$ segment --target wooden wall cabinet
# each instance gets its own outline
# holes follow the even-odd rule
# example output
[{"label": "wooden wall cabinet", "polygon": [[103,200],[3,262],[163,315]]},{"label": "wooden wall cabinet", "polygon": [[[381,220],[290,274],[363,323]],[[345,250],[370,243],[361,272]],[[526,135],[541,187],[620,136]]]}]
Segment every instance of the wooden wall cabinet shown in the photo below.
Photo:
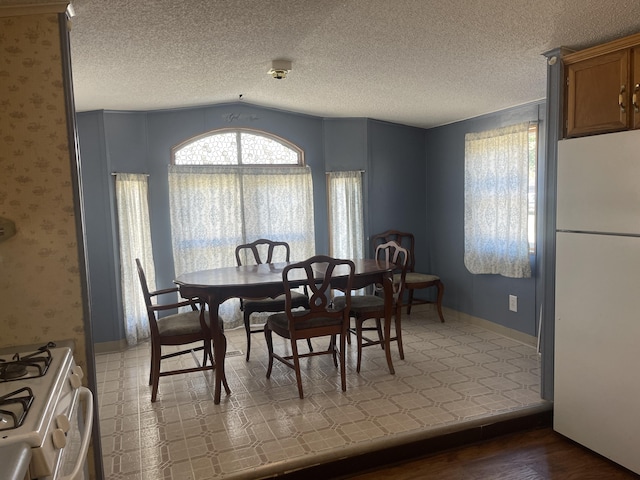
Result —
[{"label": "wooden wall cabinet", "polygon": [[565,105],[565,137],[574,137],[640,128],[640,33],[616,41],[569,54],[564,56],[566,86]]}]

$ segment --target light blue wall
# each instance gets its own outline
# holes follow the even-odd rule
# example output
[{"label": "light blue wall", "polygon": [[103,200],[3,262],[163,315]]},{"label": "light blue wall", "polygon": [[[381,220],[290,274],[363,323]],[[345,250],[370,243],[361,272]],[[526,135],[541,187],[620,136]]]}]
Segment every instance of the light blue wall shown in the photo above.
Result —
[{"label": "light blue wall", "polygon": [[[532,335],[536,335],[536,278],[522,279],[512,279],[497,275],[473,275],[464,267],[464,165],[465,133],[477,132],[525,121],[539,121],[539,131],[544,131],[543,116],[544,104],[536,104],[516,108],[433,129],[426,131],[427,179],[426,183],[428,236],[430,248],[430,257],[434,272],[441,276],[445,287],[444,304],[448,307]],[[516,295],[518,299],[518,312],[511,312],[508,308],[508,295]],[[536,259],[532,258],[535,276]],[[539,155],[539,163],[544,164],[544,159]],[[538,151],[544,152],[540,143]]]},{"label": "light blue wall", "polygon": [[94,341],[109,341],[124,338],[120,292],[119,259],[117,236],[117,223],[113,172],[146,173],[146,116],[142,113],[114,112],[89,112],[77,114],[77,121],[81,160],[83,201],[85,209],[85,222],[90,290],[90,305],[92,316]]},{"label": "light blue wall", "polygon": [[78,116],[77,127],[82,145],[80,155],[92,160],[82,163],[81,172],[85,227],[87,266],[89,276],[92,331],[94,338],[121,338],[123,331],[122,324],[112,320],[120,318],[120,301],[112,296],[116,290],[115,279],[113,275],[115,258],[113,254],[115,247],[112,236],[112,216],[110,210],[110,185],[111,177],[108,162],[105,140],[103,116],[99,114],[84,114]]},{"label": "light blue wall", "polygon": [[369,240],[370,236],[388,229],[395,229],[413,232],[417,239],[418,265],[427,268],[428,262],[426,239],[426,217],[425,213],[426,193],[425,185],[426,171],[424,130],[417,128],[367,119],[324,119],[325,165],[328,171],[363,170],[365,213],[364,211],[366,252],[371,253]]},{"label": "light blue wall", "polygon": [[[313,174],[316,239],[317,253],[328,253],[327,211],[325,172],[341,170],[364,170],[365,237],[391,228],[415,233],[417,269],[439,273],[445,284],[444,305],[530,334],[535,334],[535,280],[515,280],[497,276],[475,276],[468,273],[462,264],[463,226],[464,134],[468,131],[489,128],[521,119],[538,118],[538,104],[430,130],[359,118],[342,119],[314,117],[238,103],[205,107],[147,112],[87,112],[77,114],[87,223],[87,244],[95,343],[123,340],[122,316],[113,172],[148,173],[152,237],[158,288],[171,286],[174,276],[168,208],[167,168],[172,147],[194,136],[219,128],[253,128],[277,135],[301,147]],[[507,312],[508,294],[519,295],[519,313]]]},{"label": "light blue wall", "polygon": [[351,118],[349,119],[324,119],[323,124],[323,135],[325,162],[325,166],[328,172],[333,171],[342,171],[365,170],[367,166],[367,120],[363,118]]},{"label": "light blue wall", "polygon": [[425,131],[422,129],[369,120],[369,154],[367,182],[369,194],[366,213],[370,226],[368,236],[390,229],[412,232],[416,240],[415,256],[416,260],[416,268],[426,272],[430,269],[427,237],[426,204],[426,162],[423,148]]},{"label": "light blue wall", "polygon": [[[424,139],[420,129],[359,119],[326,119],[235,103],[226,105],[153,112],[89,112],[77,114],[82,167],[85,178],[83,191],[90,201],[86,201],[89,268],[92,287],[92,309],[97,310],[94,342],[109,342],[123,339],[119,265],[113,172],[149,173],[149,195],[151,230],[158,288],[173,286],[174,273],[170,229],[167,170],[172,147],[195,136],[219,128],[250,128],[266,131],[284,138],[303,149],[306,163],[311,168],[314,188],[314,210],[317,253],[328,253],[326,170],[365,170],[365,177],[371,177],[370,188],[388,193],[402,182],[402,175],[395,167],[389,168],[388,162],[399,162],[403,171],[424,171]],[[398,211],[424,211],[424,187],[400,198],[396,196],[391,206],[385,195],[370,195],[376,222],[390,227],[395,224]],[[414,218],[416,225],[404,224],[409,229],[424,230],[422,214],[413,216],[407,212],[406,219]],[[372,144],[370,130],[377,138]],[[370,196],[365,184],[365,198]],[[418,184],[423,182],[419,179],[412,179]]]}]

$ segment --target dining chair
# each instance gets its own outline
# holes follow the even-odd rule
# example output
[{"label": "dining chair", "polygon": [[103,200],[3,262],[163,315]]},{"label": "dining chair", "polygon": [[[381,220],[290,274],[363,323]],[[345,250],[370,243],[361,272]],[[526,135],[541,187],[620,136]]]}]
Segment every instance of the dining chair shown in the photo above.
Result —
[{"label": "dining chair", "polygon": [[[406,304],[407,308],[407,315],[410,315],[412,305],[435,303],[441,323],[445,321],[442,310],[442,300],[444,292],[444,285],[439,276],[433,274],[416,272],[415,269],[415,238],[412,233],[395,230],[388,230],[372,236],[371,240],[374,250],[378,244],[387,242],[391,240],[395,241],[408,250],[409,256],[405,284],[405,289],[407,292],[408,300]],[[414,290],[436,287],[437,291],[436,301],[414,298]]]},{"label": "dining chair", "polygon": [[[209,316],[201,304],[196,301],[184,299],[176,302],[158,304],[158,299],[165,295],[178,293],[178,287],[149,291],[145,274],[140,259],[135,259],[137,270],[146,306],[151,335],[151,355],[149,383],[152,387],[151,402],[156,401],[160,377],[198,371],[213,370],[215,366],[211,349],[212,343],[209,325]],[[166,359],[202,350],[204,354],[202,364],[197,363],[197,367],[161,371],[161,362]],[[185,346],[201,341],[203,345],[195,348],[189,347],[162,355],[162,346]],[[172,310],[189,306],[191,311],[181,312],[158,318],[157,313],[161,311]],[[223,382],[226,392],[231,393],[225,377]]]},{"label": "dining chair", "polygon": [[[273,263],[277,260],[290,262],[290,247],[288,243],[280,241],[274,241],[266,239],[259,239],[251,243],[238,245],[235,250],[236,261],[238,266],[252,264]],[[273,298],[253,299],[240,299],[240,308],[243,313],[243,318],[247,341],[246,361],[250,360],[251,334],[263,332],[263,327],[256,328],[251,325],[251,314],[256,313],[273,313],[285,311],[285,294]],[[293,290],[292,295],[293,308],[308,308],[308,298],[306,294]],[[309,341],[307,346],[312,350],[311,342]]]},{"label": "dining chair", "polygon": [[[350,334],[355,334],[357,341],[357,372],[360,373],[362,354],[362,348],[370,346],[379,345],[384,349],[385,342],[382,330],[381,320],[385,315],[385,307],[384,290],[382,285],[376,284],[373,289],[373,293],[366,295],[355,295],[351,297],[350,317],[354,318],[355,326],[349,328]],[[382,264],[388,265],[393,264],[393,271],[394,275],[392,296],[394,316],[395,336],[390,338],[388,342],[397,341],[400,358],[404,360],[401,323],[402,297],[404,290],[409,254],[408,250],[402,247],[393,240],[376,246],[375,258]],[[344,298],[339,296],[334,299],[335,306],[340,307],[344,304]],[[377,338],[373,339],[363,335],[367,331],[377,332]],[[365,327],[364,325],[367,320],[375,320],[375,326]]]},{"label": "dining chair", "polygon": [[[355,270],[355,265],[351,260],[334,258],[320,254],[301,262],[288,265],[283,269],[282,276],[285,289],[285,311],[268,316],[264,331],[269,354],[269,361],[266,377],[270,379],[274,358],[295,371],[299,396],[303,400],[303,391],[300,367],[300,358],[322,355],[332,355],[334,364],[338,367],[338,355],[340,359],[341,390],[346,392],[345,340],[348,333],[351,292]],[[328,348],[322,351],[311,351],[307,353],[298,353],[297,341],[303,339],[309,341],[313,338],[330,336]],[[308,284],[309,300],[309,308],[304,310],[295,309],[291,289],[302,282]],[[274,351],[272,332],[290,341],[290,353],[279,354]],[[339,308],[332,303],[331,293],[332,289],[344,292],[344,305]],[[340,347],[336,346],[336,336],[340,337]]]}]

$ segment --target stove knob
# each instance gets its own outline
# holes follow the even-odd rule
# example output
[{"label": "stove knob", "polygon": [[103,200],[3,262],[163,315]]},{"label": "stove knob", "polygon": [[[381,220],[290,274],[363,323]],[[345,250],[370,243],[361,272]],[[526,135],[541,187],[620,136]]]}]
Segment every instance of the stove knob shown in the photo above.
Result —
[{"label": "stove knob", "polygon": [[56,417],[56,421],[57,427],[65,433],[69,431],[71,426],[68,418],[65,414],[61,414]]},{"label": "stove knob", "polygon": [[72,368],[72,373],[76,374],[78,375],[80,379],[84,378],[84,374],[82,368],[79,366],[77,365]]},{"label": "stove knob", "polygon": [[71,373],[69,377],[70,383],[73,389],[77,389],[82,385],[81,378],[75,373]]},{"label": "stove knob", "polygon": [[65,447],[66,445],[66,436],[64,432],[60,429],[58,428],[53,431],[52,436],[53,444],[56,449],[61,449]]}]

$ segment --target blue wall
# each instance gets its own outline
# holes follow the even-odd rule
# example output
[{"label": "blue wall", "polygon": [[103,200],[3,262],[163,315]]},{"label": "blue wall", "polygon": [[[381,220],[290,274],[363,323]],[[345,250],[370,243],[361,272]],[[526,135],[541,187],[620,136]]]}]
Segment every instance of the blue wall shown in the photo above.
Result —
[{"label": "blue wall", "polygon": [[[536,335],[536,257],[532,258],[534,277],[527,279],[512,279],[497,275],[476,275],[469,273],[464,264],[464,165],[465,133],[477,132],[526,121],[539,121],[539,132],[544,132],[543,117],[544,104],[535,104],[511,109],[426,131],[427,182],[427,218],[430,259],[433,271],[440,275],[445,286],[444,304],[448,307],[532,335]],[[511,312],[508,308],[508,295],[516,295],[518,299],[518,312]],[[543,152],[543,141],[539,141],[539,152]],[[538,163],[544,163],[543,158],[539,154]]]},{"label": "blue wall", "polygon": [[[535,284],[533,279],[515,280],[497,276],[473,276],[463,266],[463,223],[464,133],[537,117],[538,104],[429,130],[360,118],[323,118],[258,107],[241,102],[207,107],[147,112],[94,111],[77,114],[87,226],[87,244],[95,343],[123,340],[122,315],[113,172],[148,173],[151,224],[158,288],[171,286],[174,275],[170,230],[167,172],[172,147],[194,136],[219,128],[254,128],[280,136],[302,148],[313,175],[316,240],[317,253],[328,253],[325,171],[364,170],[365,237],[390,228],[414,232],[416,239],[416,260],[418,270],[439,273],[445,284],[445,306],[531,334],[535,334]],[[519,295],[519,313],[508,312],[507,294]]]},{"label": "blue wall", "polygon": [[[267,131],[294,143],[303,149],[306,163],[311,168],[313,176],[316,241],[317,253],[328,253],[326,171],[339,170],[365,170],[365,196],[369,196],[367,184],[385,195],[370,195],[376,224],[389,228],[396,225],[397,212],[401,210],[407,219],[413,218],[415,223],[407,222],[402,227],[424,232],[424,188],[418,188],[389,204],[387,194],[403,183],[402,174],[389,166],[389,162],[396,162],[404,171],[425,172],[423,130],[364,119],[326,119],[235,103],[226,105],[165,111],[137,112],[94,111],[77,114],[87,222],[87,249],[91,287],[91,304],[95,314],[94,342],[118,341],[124,338],[120,292],[120,276],[113,172],[149,173],[150,220],[158,289],[171,286],[174,274],[170,229],[167,170],[172,147],[194,136],[219,128],[250,128]],[[423,182],[424,174],[413,180],[420,186]],[[369,143],[372,130],[376,139]]]},{"label": "blue wall", "polygon": [[370,226],[369,235],[392,229],[412,232],[416,240],[415,254],[416,260],[416,269],[420,271],[430,271],[427,235],[426,208],[427,189],[426,184],[426,176],[427,166],[424,153],[419,154],[424,141],[425,130],[393,124],[369,121],[369,163],[368,188],[369,194],[366,213]]}]

